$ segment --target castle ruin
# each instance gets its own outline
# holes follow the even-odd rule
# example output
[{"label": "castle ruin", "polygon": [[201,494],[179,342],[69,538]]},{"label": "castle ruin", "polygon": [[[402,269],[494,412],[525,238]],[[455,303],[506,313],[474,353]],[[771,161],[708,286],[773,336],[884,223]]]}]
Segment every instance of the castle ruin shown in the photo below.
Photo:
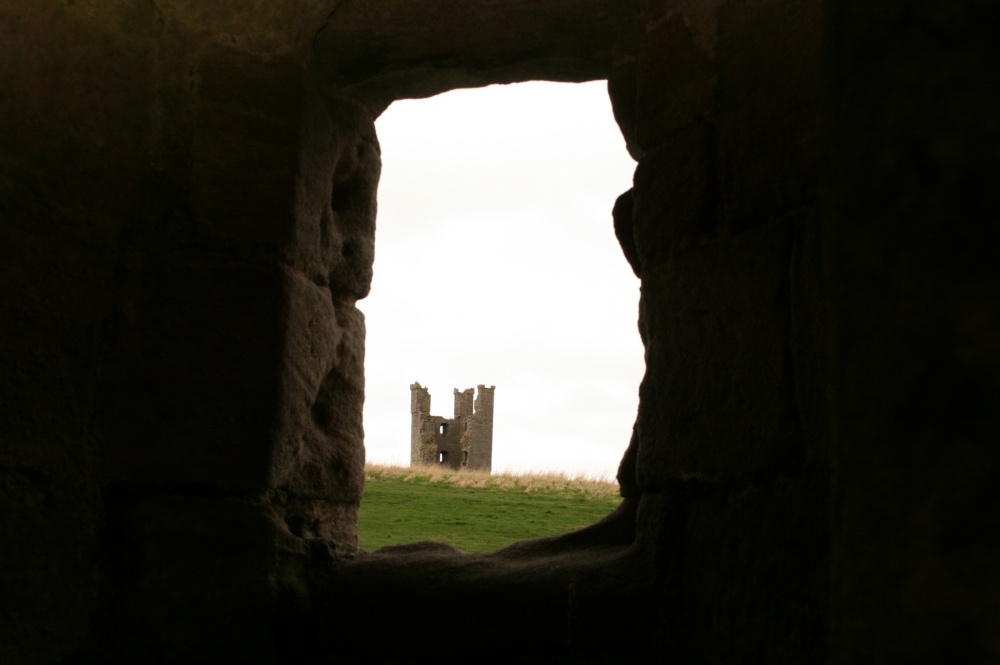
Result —
[{"label": "castle ruin", "polygon": [[496,386],[477,385],[478,395],[470,388],[463,391],[454,390],[454,417],[450,419],[430,414],[430,395],[428,390],[416,382],[411,385],[411,465],[443,464],[455,469],[491,470],[494,391]]}]

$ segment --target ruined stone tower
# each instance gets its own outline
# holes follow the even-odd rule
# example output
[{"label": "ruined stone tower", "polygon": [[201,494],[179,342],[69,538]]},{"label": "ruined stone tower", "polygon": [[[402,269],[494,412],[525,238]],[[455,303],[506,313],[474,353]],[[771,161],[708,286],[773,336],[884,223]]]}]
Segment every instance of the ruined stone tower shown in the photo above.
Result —
[{"label": "ruined stone tower", "polygon": [[411,465],[424,464],[445,464],[455,469],[464,468],[491,471],[492,453],[493,406],[495,386],[478,385],[478,396],[472,388],[461,391],[454,389],[454,417],[450,419],[430,414],[430,393],[417,382],[410,385],[411,393]]}]

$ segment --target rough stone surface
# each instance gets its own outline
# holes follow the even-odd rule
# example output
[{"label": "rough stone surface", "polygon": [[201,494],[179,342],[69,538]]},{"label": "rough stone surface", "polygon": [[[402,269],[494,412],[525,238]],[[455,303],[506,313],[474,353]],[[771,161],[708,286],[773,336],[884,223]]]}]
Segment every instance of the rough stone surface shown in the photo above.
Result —
[{"label": "rough stone surface", "polygon": [[802,454],[790,369],[788,329],[791,316],[787,276],[790,247],[789,226],[776,223],[738,236],[729,241],[684,254],[659,267],[644,271],[643,302],[648,365],[653,368],[644,379],[640,393],[638,472],[640,485],[657,490],[669,479],[691,476],[713,479],[780,474],[797,471]]},{"label": "rough stone surface", "polygon": [[[1000,49],[991,34],[998,21],[996,7],[974,2],[871,6],[848,0],[830,8],[827,47],[840,64],[828,82],[831,101],[829,143],[838,147],[829,157],[829,203],[822,220],[828,316],[833,325],[829,392],[834,506],[832,526],[832,657],[838,662],[867,661],[930,663],[943,660],[986,663],[999,660],[1000,576],[992,562],[1000,558],[1000,494],[996,415],[1000,401],[1000,289],[996,257],[1000,208],[997,198],[1000,102],[980,88],[1000,62]],[[898,25],[910,26],[906,32],[885,32]]]},{"label": "rough stone surface", "polygon": [[[379,157],[371,119],[357,104],[321,93],[296,54],[328,15],[320,6],[266,10],[235,2],[198,11],[194,4],[13,2],[0,9],[3,138],[0,189],[3,283],[0,479],[4,529],[0,661],[16,663],[95,658],[114,661],[210,659],[272,659],[285,611],[307,592],[298,581],[304,537],[356,544],[356,514],[362,490],[363,319],[354,305],[370,284]],[[319,426],[312,423],[319,402],[334,404]],[[311,13],[306,34],[289,27]],[[307,367],[303,347],[323,362]]]},{"label": "rough stone surface", "polygon": [[376,116],[394,99],[428,97],[450,89],[538,79],[575,82],[607,78],[615,62],[633,55],[640,28],[636,8],[616,0],[517,0],[501,3],[490,0],[416,0],[402,4],[389,0],[343,0],[316,38],[312,64],[326,81],[366,104]]},{"label": "rough stone surface", "polygon": [[[824,505],[826,490],[825,469],[814,469],[797,477],[777,482],[709,483],[694,478],[678,483],[671,495],[685,519],[675,536],[683,543],[676,570],[683,571],[673,583],[677,596],[670,608],[671,623],[666,627],[665,650],[675,661],[735,662],[752,654],[762,662],[823,662],[828,649],[826,615],[829,595],[827,565],[829,548],[828,524],[801,507]],[[751,586],[743,580],[755,580]]]},{"label": "rough stone surface", "polygon": [[304,543],[285,530],[278,517],[254,501],[197,495],[143,492],[135,495],[121,488],[115,490],[114,507],[108,514],[109,526],[114,528],[114,539],[106,544],[107,575],[116,590],[112,602],[115,620],[105,645],[106,655],[123,662],[141,662],[154,653],[161,662],[280,660],[290,623],[305,611],[306,571],[302,565]]},{"label": "rough stone surface", "polygon": [[717,147],[717,132],[713,126],[705,122],[693,122],[678,129],[661,145],[645,154],[637,166],[634,178],[632,231],[640,277],[644,269],[664,262],[671,253],[724,240],[727,233],[720,228],[717,212],[717,179],[714,169]]},{"label": "rough stone surface", "polygon": [[411,465],[445,465],[455,469],[477,470],[490,472],[492,467],[493,423],[495,386],[478,385],[476,389],[454,390],[454,418],[447,418],[431,415],[431,397],[428,390],[418,383],[410,384],[411,396]]},{"label": "rough stone surface", "polygon": [[[996,662],[1000,657],[997,413],[1000,409],[1000,294],[996,266],[998,107],[987,86],[1000,62],[993,6],[971,0],[876,4],[854,0],[652,0],[386,1],[11,0],[0,6],[0,543],[0,663],[106,662],[304,662],[316,653],[338,662],[465,662],[474,650],[483,662],[607,663]],[[533,79],[580,81],[606,77],[615,116],[637,165],[634,184],[609,214],[627,261],[643,282],[638,326],[647,361],[637,422],[618,473],[625,499],[619,509],[589,529],[473,557],[435,543],[370,553],[357,551],[356,517],[363,490],[364,318],[355,305],[370,289],[380,157],[372,119],[392,101],[464,87]],[[412,649],[440,626],[448,618],[441,648]],[[371,625],[397,638],[372,648]]]},{"label": "rough stone surface", "polygon": [[285,313],[288,329],[278,382],[286,401],[276,423],[276,453],[270,463],[269,487],[273,488],[272,500],[295,534],[305,537],[320,537],[346,543],[356,543],[356,518],[358,501],[363,491],[364,448],[360,406],[364,398],[363,354],[364,317],[354,306],[332,302],[329,289],[314,284],[297,271],[285,270],[285,293],[289,294]]},{"label": "rough stone surface", "polygon": [[[718,87],[718,75],[713,56],[709,49],[698,44],[686,24],[685,15],[674,13],[650,30],[642,40],[636,71],[636,130],[636,140],[643,150],[650,150],[662,144],[678,127],[713,115]],[[664,67],[659,63],[671,63]]]}]

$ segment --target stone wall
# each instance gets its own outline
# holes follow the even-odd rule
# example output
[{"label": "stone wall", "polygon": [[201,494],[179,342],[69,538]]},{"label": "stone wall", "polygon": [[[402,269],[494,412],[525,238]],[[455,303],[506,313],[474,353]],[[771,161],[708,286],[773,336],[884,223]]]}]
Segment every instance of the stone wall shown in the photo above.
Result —
[{"label": "stone wall", "polygon": [[362,429],[364,322],[354,303],[368,292],[373,252],[375,192],[380,166],[372,118],[353,101],[334,98],[314,83],[282,32],[250,47],[241,37],[266,17],[247,14],[230,25],[179,3],[14,3],[0,10],[3,38],[3,212],[4,290],[2,456],[5,526],[0,661],[51,662],[82,655],[122,660],[207,658],[249,660],[275,653],[280,616],[305,600],[300,557],[310,538],[350,547],[356,544],[356,514],[363,487]]},{"label": "stone wall", "polygon": [[454,469],[491,470],[493,427],[493,386],[487,388],[481,384],[478,388],[479,394],[473,399],[474,389],[454,390],[454,417],[450,419],[430,414],[431,403],[429,391],[418,383],[410,385],[411,395],[411,465],[429,465],[444,464]]},{"label": "stone wall", "polygon": [[441,464],[454,468],[460,468],[463,458],[461,440],[464,427],[464,419],[451,419],[434,416],[422,418],[418,435],[420,442],[416,464],[427,465]]},{"label": "stone wall", "polygon": [[832,576],[831,659],[835,662],[992,662],[1000,658],[996,627],[1000,623],[1000,574],[990,562],[1000,557],[1000,455],[995,414],[1000,403],[1000,275],[997,269],[998,201],[999,100],[980,91],[1000,61],[1000,47],[991,36],[998,23],[997,8],[974,2],[869,5],[852,0],[836,3],[827,14],[828,60],[837,62],[828,79],[830,106],[826,192],[822,229],[826,309],[831,326],[826,413],[833,457],[831,542]]},{"label": "stone wall", "polygon": [[635,475],[642,504],[670,505],[676,520],[666,536],[677,560],[662,583],[669,602],[663,650],[677,661],[737,662],[751,652],[764,662],[821,662],[826,649],[827,531],[829,460],[814,408],[823,376],[818,366],[817,314],[804,300],[820,281],[815,249],[820,9],[816,1],[649,3],[642,15],[645,31],[634,60],[619,63],[608,84],[616,114],[638,163],[633,190],[619,203],[616,224],[642,282],[640,329],[646,348],[647,371],[641,387],[634,450]]},{"label": "stone wall", "polygon": [[468,451],[468,458],[465,462],[466,466],[471,469],[491,471],[492,465],[495,387],[478,384],[474,405],[474,410],[463,435],[462,448]]},{"label": "stone wall", "polygon": [[[874,4],[855,0],[516,0],[296,0],[283,3],[97,0],[11,0],[0,7],[0,510],[0,661],[5,663],[98,662],[297,662],[316,652],[335,662],[463,661],[476,652],[483,662],[992,662],[1000,658],[997,512],[1000,288],[996,267],[998,104],[986,91],[998,63],[995,10],[974,0]],[[594,527],[478,557],[429,543],[369,554],[356,550],[356,516],[363,489],[364,320],[355,303],[369,292],[380,154],[372,120],[394,99],[427,96],[456,87],[535,79],[578,81],[604,78],[626,143],[638,162],[633,189],[607,205],[625,256],[643,282],[639,324],[647,359],[637,423],[620,468],[623,507]],[[413,651],[428,633],[419,616],[448,617],[449,644]],[[371,625],[395,636],[372,646]]]},{"label": "stone wall", "polygon": [[469,388],[461,391],[454,389],[454,414],[456,417],[471,416],[474,412],[474,389]]}]

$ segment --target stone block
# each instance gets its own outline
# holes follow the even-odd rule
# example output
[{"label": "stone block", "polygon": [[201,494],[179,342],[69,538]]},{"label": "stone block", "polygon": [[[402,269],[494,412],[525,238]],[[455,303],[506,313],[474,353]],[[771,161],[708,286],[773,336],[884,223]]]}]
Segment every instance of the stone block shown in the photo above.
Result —
[{"label": "stone block", "polygon": [[108,3],[90,4],[84,13],[59,2],[13,1],[0,5],[0,298],[0,605],[0,663],[53,663],[74,660],[94,642],[107,600],[97,561],[100,556],[103,519],[100,490],[100,447],[92,429],[102,369],[103,332],[112,308],[117,246],[127,220],[156,212],[159,191],[150,186],[151,113],[144,96],[157,85],[149,74],[153,51],[143,25],[127,35],[114,35]]},{"label": "stone block", "polygon": [[115,599],[111,621],[110,649],[116,662],[146,661],[153,652],[161,662],[274,662],[277,653],[293,647],[284,633],[309,603],[302,541],[291,536],[276,517],[255,501],[153,493],[131,494],[128,487],[117,486],[109,489],[107,503],[113,535],[106,547]]},{"label": "stone block", "polygon": [[724,478],[789,473],[800,462],[802,451],[789,354],[789,288],[790,232],[787,224],[777,223],[745,233],[724,242],[685,253],[644,272],[641,308],[646,336],[647,371],[641,387],[638,421],[638,479],[644,489],[658,489],[672,479],[688,477]]},{"label": "stone block", "polygon": [[191,201],[196,220],[203,234],[225,241],[247,243],[275,252],[289,242],[292,233],[295,198],[295,179],[298,171],[300,126],[306,94],[302,69],[288,60],[260,61],[247,53],[212,46],[204,51],[198,64],[198,108],[192,151]]},{"label": "stone block", "polygon": [[647,153],[637,167],[634,178],[632,231],[640,269],[663,262],[673,252],[715,240],[714,173],[715,132],[709,123],[700,122],[684,126],[676,131],[654,151]]},{"label": "stone block", "polygon": [[715,115],[719,133],[719,189],[721,222],[736,231],[774,218],[776,212],[814,205],[819,149],[819,79],[815,76],[819,66],[821,36],[819,3],[812,0],[752,0],[748,2],[730,2],[719,10],[717,55],[718,79],[718,111]]},{"label": "stone block", "polygon": [[[77,440],[47,441],[34,436],[22,439],[5,432],[0,435],[0,552],[0,595],[4,609],[0,617],[0,663],[62,662],[67,655],[79,652],[87,646],[99,624],[101,612],[95,610],[105,602],[105,583],[95,564],[101,554],[100,531],[103,515],[95,471],[87,460],[77,468],[72,462],[83,455],[66,454],[69,459],[60,459],[59,451],[70,449]],[[30,448],[35,453],[30,461],[19,459],[17,453]]]},{"label": "stone block", "polygon": [[376,117],[395,99],[426,98],[450,89],[530,80],[581,81],[607,78],[612,63],[632,54],[640,29],[636,5],[615,0],[519,0],[498,5],[490,0],[413,0],[401,5],[395,0],[373,0],[362,5],[342,4],[315,36],[311,63],[325,81],[366,105]]},{"label": "stone block", "polygon": [[364,316],[352,305],[333,302],[328,289],[314,284],[296,271],[284,268],[282,289],[285,302],[283,359],[278,370],[280,400],[273,429],[275,450],[271,461],[269,485],[275,489],[272,498],[276,509],[299,535],[325,538],[343,543],[356,544],[356,515],[364,484],[364,453],[362,415],[364,396]]},{"label": "stone block", "polygon": [[676,548],[676,564],[669,569],[667,587],[673,590],[671,602],[663,608],[662,659],[674,662],[741,662],[751,653],[756,661],[786,665],[824,661],[827,650],[830,557],[828,521],[822,518],[828,511],[828,472],[814,468],[810,473],[775,483],[721,485],[703,485],[697,481],[684,482],[672,490],[673,510],[683,514],[671,538]]},{"label": "stone block", "polygon": [[328,286],[342,298],[360,299],[369,293],[374,252],[375,199],[380,169],[380,152],[371,116],[355,102],[325,95],[297,64],[286,60],[262,61],[244,53],[215,47],[207,50],[200,63],[199,101],[192,160],[192,207],[199,231],[209,239],[240,245],[275,256]]},{"label": "stone block", "polygon": [[105,379],[102,385],[98,421],[105,443],[103,457],[106,479],[117,482],[194,484],[235,492],[257,491],[266,485],[272,452],[272,426],[279,396],[275,382],[281,357],[282,284],[279,269],[271,265],[178,251],[166,253],[136,253],[125,272],[122,293],[109,345]]},{"label": "stone block", "polygon": [[684,17],[685,22],[691,30],[697,42],[704,47],[710,48],[714,45],[716,28],[718,8],[730,0],[639,0],[639,9],[641,18],[648,32],[663,21],[679,15]]},{"label": "stone block", "polygon": [[641,277],[641,265],[639,255],[636,246],[634,230],[634,190],[630,189],[622,194],[616,199],[612,212],[613,224],[616,238],[629,265],[636,277]]},{"label": "stone block", "polygon": [[641,160],[643,153],[637,142],[636,131],[636,108],[637,98],[636,63],[634,59],[616,64],[608,78],[608,91],[614,117],[625,140],[627,149],[630,155],[637,161]]},{"label": "stone block", "polygon": [[370,289],[374,251],[377,202],[376,197],[381,168],[380,150],[372,119],[365,110],[353,102],[337,99],[328,99],[327,104],[333,127],[333,134],[337,139],[334,162],[329,182],[328,209],[331,223],[326,225],[329,234],[323,237],[324,261],[330,288],[336,298],[351,301],[364,298]]},{"label": "stone block", "polygon": [[643,37],[636,67],[636,92],[635,111],[636,143],[642,151],[650,151],[667,141],[677,128],[712,116],[715,108],[716,72],[712,54],[705,45],[697,43],[682,14],[676,14],[660,23]]},{"label": "stone block", "polygon": [[993,79],[998,59],[995,5],[972,2],[915,4],[837,2],[825,16],[824,41],[838,59],[832,73],[826,177],[821,245],[826,284],[824,309],[832,324],[826,365],[828,394],[826,415],[833,460],[832,553],[831,662],[990,663],[1000,661],[1000,482],[1000,451],[996,413],[1000,413],[1000,273],[997,269],[1000,205],[997,195],[1000,99],[984,92],[982,81]]}]

